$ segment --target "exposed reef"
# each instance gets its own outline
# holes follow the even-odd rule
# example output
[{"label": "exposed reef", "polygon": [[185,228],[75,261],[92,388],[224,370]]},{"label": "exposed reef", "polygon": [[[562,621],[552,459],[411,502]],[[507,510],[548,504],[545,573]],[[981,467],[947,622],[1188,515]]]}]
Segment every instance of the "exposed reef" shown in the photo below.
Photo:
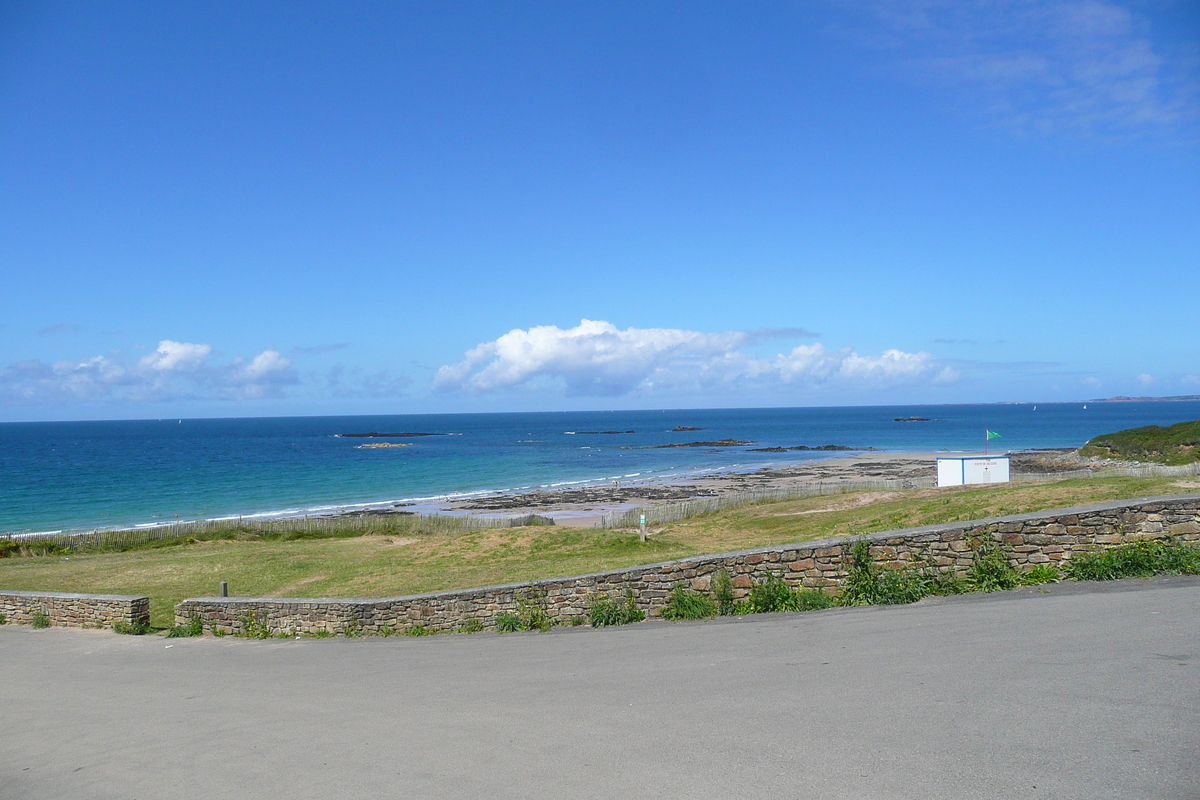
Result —
[{"label": "exposed reef", "polygon": [[444,436],[444,433],[414,432],[375,432],[370,432],[344,433],[334,434],[338,438],[406,438],[432,436]]}]

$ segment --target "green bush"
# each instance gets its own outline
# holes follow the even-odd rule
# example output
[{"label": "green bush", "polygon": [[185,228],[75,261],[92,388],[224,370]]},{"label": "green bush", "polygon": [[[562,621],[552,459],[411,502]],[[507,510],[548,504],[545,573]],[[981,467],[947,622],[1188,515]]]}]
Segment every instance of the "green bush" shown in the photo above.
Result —
[{"label": "green bush", "polygon": [[785,610],[792,593],[786,583],[777,575],[770,575],[761,582],[753,585],[750,590],[748,601],[753,613],[765,613],[781,611]]},{"label": "green bush", "polygon": [[665,619],[676,621],[685,620],[705,619],[716,615],[718,610],[717,603],[706,595],[685,587],[681,584],[677,584],[672,591],[667,604],[661,611],[661,616]]},{"label": "green bush", "polygon": [[816,590],[792,590],[779,575],[771,575],[763,581],[752,586],[746,606],[749,613],[764,613],[788,611],[804,611],[824,609],[835,605],[834,600],[824,593]]},{"label": "green bush", "polygon": [[1058,569],[1052,564],[1038,564],[1019,574],[1022,585],[1032,586],[1061,581],[1061,576]]},{"label": "green bush", "polygon": [[7,619],[5,614],[0,613],[0,625],[3,625],[7,623]]},{"label": "green bush", "polygon": [[801,612],[806,611],[819,610],[832,607],[837,604],[832,597],[821,591],[814,589],[800,589],[791,593],[784,610]]},{"label": "green bush", "polygon": [[859,540],[852,544],[846,584],[838,596],[838,604],[844,606],[899,604],[912,603],[931,593],[929,577],[914,570],[893,570],[880,568],[872,559],[867,542]]},{"label": "green bush", "polygon": [[632,589],[627,589],[624,603],[617,603],[605,594],[598,595],[592,598],[589,604],[588,616],[590,623],[593,627],[601,627],[625,624],[642,621],[646,615],[637,607],[634,593]]},{"label": "green bush", "polygon": [[187,623],[182,625],[176,625],[167,631],[166,638],[174,638],[197,637],[203,635],[203,624],[201,618],[197,615],[192,615]]},{"label": "green bush", "polygon": [[48,628],[51,624],[47,615],[40,613],[33,613],[31,620],[32,628]]},{"label": "green bush", "polygon": [[715,571],[712,576],[710,585],[716,601],[719,613],[724,617],[735,613],[736,604],[733,593],[732,578],[726,569],[722,568]]},{"label": "green bush", "polygon": [[113,629],[115,633],[125,635],[133,635],[138,636],[147,634],[150,630],[148,625],[140,623],[129,623],[122,620],[118,620],[113,623]]},{"label": "green bush", "polygon": [[482,622],[476,618],[471,617],[465,620],[461,623],[458,630],[462,633],[476,633],[482,631],[484,627]]},{"label": "green bush", "polygon": [[517,613],[520,623],[520,630],[530,630],[547,631],[554,625],[554,621],[547,611],[545,604],[546,591],[542,587],[529,588],[523,595],[517,598],[518,609]]},{"label": "green bush", "polygon": [[496,616],[496,625],[498,633],[507,633],[516,632],[522,630],[521,619],[516,615],[508,613],[504,613]]},{"label": "green bush", "polygon": [[1076,580],[1109,580],[1130,577],[1148,577],[1160,574],[1200,574],[1200,548],[1169,539],[1135,542],[1099,551],[1079,554],[1072,557],[1063,568],[1069,577]]},{"label": "green bush", "polygon": [[413,625],[403,632],[404,635],[416,637],[421,636],[436,635],[439,631],[420,625]]},{"label": "green bush", "polygon": [[974,561],[967,570],[966,579],[974,591],[987,592],[1012,589],[1022,584],[1020,576],[992,536],[983,536],[974,543]]}]

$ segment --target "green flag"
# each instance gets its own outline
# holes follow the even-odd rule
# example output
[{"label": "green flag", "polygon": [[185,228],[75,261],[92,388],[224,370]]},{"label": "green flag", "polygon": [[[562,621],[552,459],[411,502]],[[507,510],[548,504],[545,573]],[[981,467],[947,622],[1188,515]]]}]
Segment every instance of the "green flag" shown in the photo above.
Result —
[{"label": "green flag", "polygon": [[986,439],[989,440],[996,438],[1000,438],[1000,433],[985,429],[986,431]]}]

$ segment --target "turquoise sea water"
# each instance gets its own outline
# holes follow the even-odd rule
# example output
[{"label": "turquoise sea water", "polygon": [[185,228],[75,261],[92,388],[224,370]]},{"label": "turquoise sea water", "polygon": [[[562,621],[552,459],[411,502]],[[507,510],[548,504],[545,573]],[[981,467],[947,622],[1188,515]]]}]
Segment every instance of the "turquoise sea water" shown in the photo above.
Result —
[{"label": "turquoise sea water", "polygon": [[[754,469],[761,466],[845,455],[837,453],[752,453],[750,447],[838,444],[896,451],[980,451],[986,427],[1002,433],[991,445],[994,451],[1075,446],[1098,434],[1146,424],[1167,424],[1200,417],[1200,402],[1143,403],[981,405],[588,412],[23,423],[0,423],[0,531],[77,529],[256,514],[292,514],[481,491],[563,486],[581,483],[675,478],[706,471]],[[731,438],[754,441],[747,447],[642,449],[652,445]],[[336,434],[368,431],[441,433],[447,435],[400,439],[341,439]],[[355,445],[381,441],[411,442],[411,448],[359,449]],[[930,422],[895,422],[894,417],[925,416]],[[704,428],[695,432],[670,432],[676,425]],[[634,433],[602,434],[587,432],[612,430]]]}]

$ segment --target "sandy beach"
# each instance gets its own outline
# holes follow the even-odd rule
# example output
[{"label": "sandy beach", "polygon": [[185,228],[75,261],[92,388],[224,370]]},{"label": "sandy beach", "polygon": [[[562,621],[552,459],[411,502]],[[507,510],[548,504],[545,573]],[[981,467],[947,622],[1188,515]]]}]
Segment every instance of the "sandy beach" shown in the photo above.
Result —
[{"label": "sandy beach", "polygon": [[[636,507],[740,492],[784,489],[803,484],[876,480],[909,480],[935,477],[937,453],[903,453],[874,451],[833,459],[812,459],[781,466],[766,467],[747,472],[717,473],[673,482],[658,480],[518,493],[499,493],[460,499],[446,498],[435,504],[410,507],[404,510],[425,513],[475,514],[490,516],[537,514],[553,518],[558,525],[592,527],[608,512]],[[1055,472],[1077,469],[1089,465],[1070,449],[1011,453],[1013,472]]]}]

